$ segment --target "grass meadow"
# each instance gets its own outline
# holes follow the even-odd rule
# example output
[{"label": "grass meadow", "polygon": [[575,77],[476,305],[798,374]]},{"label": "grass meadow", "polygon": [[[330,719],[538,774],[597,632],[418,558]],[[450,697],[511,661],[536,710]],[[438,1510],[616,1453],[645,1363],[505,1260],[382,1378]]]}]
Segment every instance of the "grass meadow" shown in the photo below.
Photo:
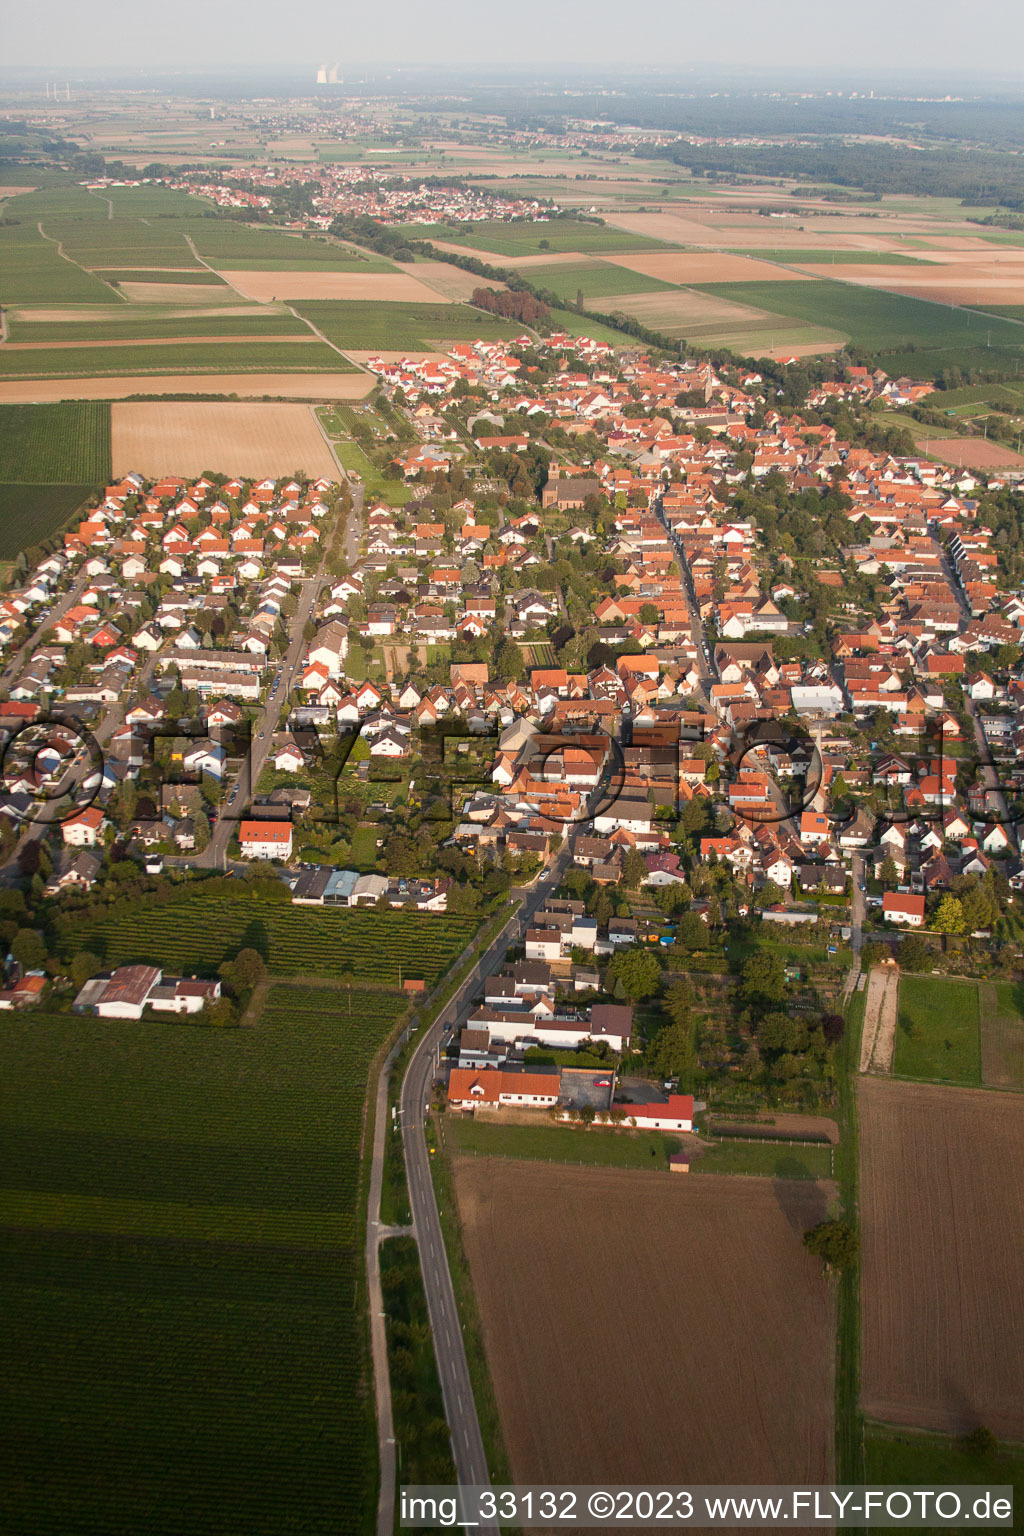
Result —
[{"label": "grass meadow", "polygon": [[981,1086],[981,1049],[978,986],[976,982],[903,974],[899,982],[898,1017],[893,1070],[897,1076],[971,1086]]}]

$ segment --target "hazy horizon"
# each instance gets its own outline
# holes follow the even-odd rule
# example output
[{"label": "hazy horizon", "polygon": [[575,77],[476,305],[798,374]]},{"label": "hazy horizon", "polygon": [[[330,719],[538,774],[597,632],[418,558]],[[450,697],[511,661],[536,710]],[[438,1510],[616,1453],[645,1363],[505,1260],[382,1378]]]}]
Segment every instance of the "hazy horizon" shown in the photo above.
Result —
[{"label": "hazy horizon", "polygon": [[[1024,49],[1024,8],[1010,0],[991,0],[984,12],[985,27],[973,27],[955,0],[864,1],[853,13],[832,1],[784,0],[770,8],[750,0],[739,0],[726,12],[703,5],[655,0],[632,31],[607,0],[597,0],[582,17],[578,8],[527,0],[509,17],[490,17],[466,0],[447,0],[431,9],[397,0],[385,11],[339,9],[320,0],[299,0],[284,13],[268,0],[253,0],[240,26],[238,7],[223,0],[183,0],[168,9],[141,8],[124,0],[102,0],[87,9],[69,0],[54,0],[50,6],[11,6],[0,23],[0,68],[7,70],[210,71],[314,71],[323,62],[361,71],[437,66],[483,70],[531,67],[548,76],[575,69],[745,72],[821,71],[824,79],[856,72],[891,83],[902,74],[909,82],[931,73],[1024,86],[1019,71],[1009,75],[1007,61]],[[382,43],[396,52],[382,58]]]}]

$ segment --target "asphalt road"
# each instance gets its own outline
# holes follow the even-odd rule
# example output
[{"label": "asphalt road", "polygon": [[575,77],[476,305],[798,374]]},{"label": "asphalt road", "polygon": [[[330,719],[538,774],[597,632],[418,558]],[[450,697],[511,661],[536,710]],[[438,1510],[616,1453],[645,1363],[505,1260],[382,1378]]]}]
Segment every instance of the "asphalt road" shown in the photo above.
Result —
[{"label": "asphalt road", "polygon": [[29,656],[41,642],[43,634],[52,627],[78,602],[88,586],[90,578],[83,572],[74,584],[45,615],[35,618],[31,635],[11,658],[0,675],[0,687],[9,688],[15,681]]},{"label": "asphalt road", "polygon": [[290,697],[294,677],[306,648],[304,629],[313,612],[321,589],[326,579],[322,574],[303,580],[296,613],[290,624],[290,642],[287,650],[276,666],[280,681],[270,694],[256,735],[228,794],[206,850],[192,861],[196,867],[218,867],[223,863],[230,837],[239,825],[240,812],[251,805],[253,794],[270,752],[284,702]]},{"label": "asphalt road", "polygon": [[[525,896],[519,910],[506,924],[420,1041],[407,1069],[401,1092],[402,1132],[413,1224],[419,1245],[422,1272],[458,1482],[463,1485],[487,1484],[490,1480],[432,1180],[425,1128],[438,1049],[448,1031],[459,1026],[470,1010],[486,976],[499,967],[508,946],[519,942],[534,914],[558,883],[571,856],[572,835]],[[482,1534],[498,1528],[480,1524]]]}]

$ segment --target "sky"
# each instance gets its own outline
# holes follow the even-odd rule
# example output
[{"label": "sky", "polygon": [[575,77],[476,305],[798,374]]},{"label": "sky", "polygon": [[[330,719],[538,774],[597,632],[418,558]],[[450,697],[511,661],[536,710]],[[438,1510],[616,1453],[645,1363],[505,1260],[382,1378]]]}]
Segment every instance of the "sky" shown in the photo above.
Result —
[{"label": "sky", "polygon": [[1019,0],[988,0],[974,11],[959,0],[733,0],[716,5],[704,0],[651,0],[635,8],[614,0],[522,0],[502,5],[465,0],[286,0],[180,0],[156,5],[137,0],[8,0],[0,9],[0,66],[76,69],[280,67],[292,69],[337,62],[345,68],[369,63],[474,64],[530,63],[552,72],[561,64],[692,69],[720,65],[735,69],[881,73],[1001,75],[1009,85],[1024,53],[1024,7]]}]

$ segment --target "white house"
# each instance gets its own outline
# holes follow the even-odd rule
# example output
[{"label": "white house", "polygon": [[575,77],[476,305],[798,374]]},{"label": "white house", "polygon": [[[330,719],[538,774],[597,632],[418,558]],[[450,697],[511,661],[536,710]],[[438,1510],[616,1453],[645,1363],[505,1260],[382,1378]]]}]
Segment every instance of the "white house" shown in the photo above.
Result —
[{"label": "white house", "polygon": [[293,845],[292,827],[290,822],[283,821],[242,821],[239,831],[239,842],[243,857],[258,859],[286,860],[291,857]]}]

